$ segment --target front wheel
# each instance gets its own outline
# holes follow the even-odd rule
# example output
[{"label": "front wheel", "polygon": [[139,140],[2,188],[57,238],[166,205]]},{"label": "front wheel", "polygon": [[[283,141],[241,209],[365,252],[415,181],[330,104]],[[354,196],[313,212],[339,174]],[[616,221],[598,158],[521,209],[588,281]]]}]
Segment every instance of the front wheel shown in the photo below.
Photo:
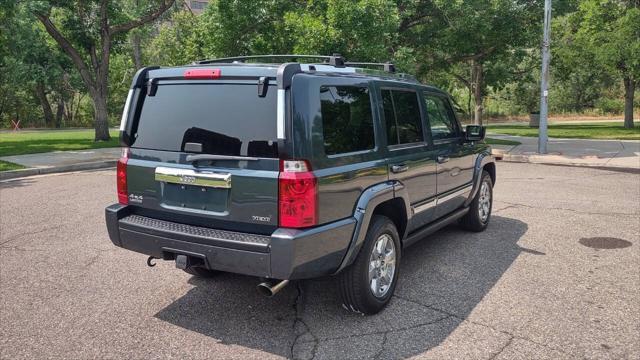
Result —
[{"label": "front wheel", "polygon": [[397,282],[401,251],[399,235],[393,222],[386,216],[374,215],[372,219],[362,248],[354,263],[340,274],[338,279],[339,289],[343,304],[346,309],[357,313],[368,314],[375,314],[382,310],[389,302],[394,292]]},{"label": "front wheel", "polygon": [[492,207],[492,195],[493,183],[490,175],[487,171],[483,170],[479,190],[469,207],[469,212],[460,220],[460,225],[465,229],[476,232],[480,232],[486,229],[490,219]]}]

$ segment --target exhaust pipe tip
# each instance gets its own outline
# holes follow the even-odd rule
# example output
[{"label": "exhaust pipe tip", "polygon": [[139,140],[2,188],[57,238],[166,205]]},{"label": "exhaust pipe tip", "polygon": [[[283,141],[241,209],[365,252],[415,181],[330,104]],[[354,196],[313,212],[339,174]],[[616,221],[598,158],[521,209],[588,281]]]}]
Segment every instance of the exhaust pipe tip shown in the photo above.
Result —
[{"label": "exhaust pipe tip", "polygon": [[272,297],[277,293],[289,283],[289,280],[283,280],[279,282],[274,284],[267,282],[260,283],[257,287],[258,292],[263,295],[267,297]]},{"label": "exhaust pipe tip", "polygon": [[272,297],[274,294],[271,288],[271,284],[270,284],[266,282],[262,282],[264,283],[260,283],[257,287],[258,292],[263,295],[267,297]]}]

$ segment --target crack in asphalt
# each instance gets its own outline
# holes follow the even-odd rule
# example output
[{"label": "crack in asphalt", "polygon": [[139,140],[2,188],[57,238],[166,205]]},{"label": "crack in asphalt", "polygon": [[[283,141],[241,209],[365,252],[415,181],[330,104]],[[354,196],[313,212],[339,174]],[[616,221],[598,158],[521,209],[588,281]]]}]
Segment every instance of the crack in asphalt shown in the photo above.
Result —
[{"label": "crack in asphalt", "polygon": [[[573,356],[573,355],[566,352],[560,349],[532,340],[528,338],[517,335],[504,330],[498,329],[492,326],[482,323],[464,318],[454,313],[439,308],[432,305],[427,305],[417,301],[394,294],[393,296],[395,297],[435,311],[440,312],[458,320],[461,322],[466,322],[483,327],[490,329],[508,336],[510,338],[509,343],[514,339],[518,339],[526,341],[539,346],[547,348],[552,350],[557,351],[563,354]],[[506,348],[508,344],[504,347]],[[497,353],[494,357],[498,355]],[[503,348],[500,352],[502,352]]]},{"label": "crack in asphalt", "polygon": [[374,357],[374,359],[381,359],[382,353],[384,352],[387,340],[387,336],[390,331],[388,331],[383,334],[383,339],[380,350],[377,353]]},{"label": "crack in asphalt", "polygon": [[[363,333],[343,336],[316,338],[316,341],[321,342],[325,341],[355,338],[374,335],[384,335],[393,332],[410,330],[424,326],[431,325],[450,318],[451,317],[447,315],[432,321],[417,324],[409,326],[394,328],[386,330],[367,332]],[[299,344],[305,344],[312,343],[312,341],[303,341]]]},{"label": "crack in asphalt", "polygon": [[31,248],[32,249],[22,247],[18,245],[8,246],[1,246],[0,244],[0,250],[6,250],[24,252],[43,252],[48,250],[43,249]]},{"label": "crack in asphalt", "polygon": [[92,257],[82,266],[87,267],[88,267],[95,263],[100,257],[101,255],[99,254],[97,254]]},{"label": "crack in asphalt", "polygon": [[54,231],[59,229],[63,226],[61,225],[56,225],[58,226],[53,226],[44,228],[40,230],[30,232],[20,233],[8,238],[4,241],[0,243],[0,245],[4,245],[10,242],[18,239],[25,236],[35,235],[41,233],[48,231]]},{"label": "crack in asphalt", "polygon": [[512,208],[517,208],[520,206],[514,205],[508,205],[510,206],[506,206],[506,207],[494,210],[493,212],[496,213]]},{"label": "crack in asphalt", "polygon": [[506,204],[511,205],[504,208],[496,211],[504,210],[511,207],[522,207],[531,209],[550,210],[566,211],[580,214],[591,215],[598,215],[619,216],[636,217],[640,214],[634,213],[627,213],[609,212],[605,213],[599,212],[589,212],[581,211],[569,208],[555,207],[549,207],[535,206],[526,204],[518,203],[513,203],[505,201],[496,201]]},{"label": "crack in asphalt", "polygon": [[[305,299],[304,295],[303,282],[301,281],[296,283],[296,288],[298,293],[294,301],[293,306],[295,317],[294,316],[293,328],[294,338],[290,348],[291,358],[296,359],[294,351],[296,344],[313,343],[310,360],[315,358],[319,343],[318,339],[311,331],[309,326],[303,321],[304,303]],[[299,338],[308,333],[314,340],[310,342],[298,342]],[[305,331],[303,331],[298,334],[296,329],[298,324],[300,324],[304,327]]]},{"label": "crack in asphalt", "polygon": [[[301,357],[296,357],[295,350],[295,345],[306,344],[314,344],[311,352],[311,356],[305,359],[312,360],[316,357],[318,348],[320,343],[327,341],[362,337],[374,335],[383,335],[383,341],[380,349],[374,357],[376,359],[380,359],[386,347],[386,343],[388,339],[388,334],[393,332],[409,330],[437,323],[450,318],[451,316],[447,314],[434,320],[409,326],[394,328],[382,331],[377,331],[351,335],[319,338],[311,331],[310,327],[306,324],[302,318],[304,310],[304,304],[305,298],[302,284],[298,283],[298,295],[295,300],[293,306],[295,313],[293,328],[295,336],[290,349],[291,359],[301,359]],[[299,341],[300,338],[308,333],[314,339],[311,341]],[[305,331],[298,333],[296,330],[298,324],[302,325]],[[398,297],[399,299],[414,303],[413,301]],[[424,307],[423,303],[418,305]]]},{"label": "crack in asphalt", "polygon": [[498,356],[509,346],[510,346],[514,339],[514,336],[511,336],[507,341],[504,346],[501,347],[496,353],[491,355],[489,358],[489,360],[493,360],[494,359]]}]

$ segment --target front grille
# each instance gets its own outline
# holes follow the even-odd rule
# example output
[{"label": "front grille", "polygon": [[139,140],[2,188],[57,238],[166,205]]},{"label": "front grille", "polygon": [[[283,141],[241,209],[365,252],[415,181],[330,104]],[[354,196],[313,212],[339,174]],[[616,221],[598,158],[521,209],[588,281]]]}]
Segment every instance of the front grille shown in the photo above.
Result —
[{"label": "front grille", "polygon": [[141,227],[154,231],[167,232],[184,235],[211,239],[216,240],[258,245],[268,246],[270,242],[270,236],[235,232],[196,226],[185,224],[177,223],[136,215],[130,215],[121,219],[119,223]]}]

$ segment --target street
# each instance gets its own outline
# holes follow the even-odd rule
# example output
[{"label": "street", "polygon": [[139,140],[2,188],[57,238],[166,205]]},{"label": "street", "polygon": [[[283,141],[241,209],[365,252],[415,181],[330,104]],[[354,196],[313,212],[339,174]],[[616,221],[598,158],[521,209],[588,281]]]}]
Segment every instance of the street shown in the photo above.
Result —
[{"label": "street", "polygon": [[331,278],[292,283],[274,298],[264,298],[256,290],[259,279],[226,273],[209,280],[191,277],[167,261],[149,269],[145,256],[115,247],[108,238],[104,222],[104,207],[116,201],[115,170],[70,173],[26,178],[0,183],[0,359],[53,358],[79,359],[94,358],[188,358],[263,359],[268,358],[337,359],[378,358],[487,359],[640,358],[640,174],[631,172],[585,168],[498,162],[492,222],[484,233],[470,233],[450,226],[407,249],[403,254],[398,287],[389,307],[377,316],[364,317],[342,310]]}]

